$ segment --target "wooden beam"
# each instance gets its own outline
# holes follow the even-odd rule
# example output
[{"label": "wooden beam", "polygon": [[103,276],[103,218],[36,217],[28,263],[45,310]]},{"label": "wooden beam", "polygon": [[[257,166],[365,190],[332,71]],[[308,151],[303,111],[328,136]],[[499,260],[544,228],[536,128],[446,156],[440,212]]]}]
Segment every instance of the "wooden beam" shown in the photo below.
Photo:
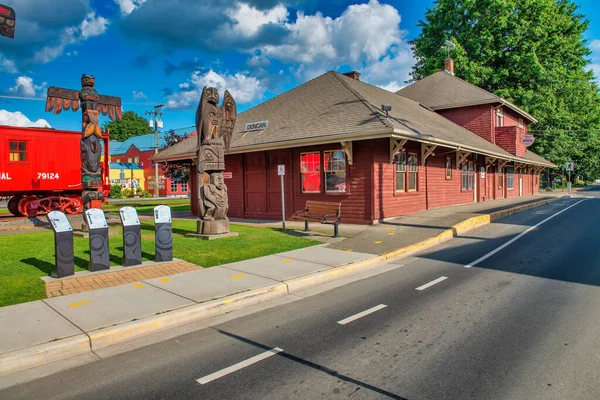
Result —
[{"label": "wooden beam", "polygon": [[498,159],[499,158],[491,157],[487,157],[486,155],[485,160],[486,170],[490,167],[494,165]]},{"label": "wooden beam", "polygon": [[461,165],[465,162],[471,153],[471,152],[457,150],[456,153],[456,168],[457,170],[460,169]]},{"label": "wooden beam", "polygon": [[437,145],[430,145],[423,143],[421,145],[421,162],[424,167],[426,160],[429,156],[435,156],[434,152],[437,147]]},{"label": "wooden beam", "polygon": [[509,160],[499,160],[498,163],[498,169],[503,168],[508,164]]},{"label": "wooden beam", "polygon": [[346,158],[348,165],[353,165],[353,150],[352,143],[351,141],[347,141],[345,142],[341,142],[342,148],[346,155]]},{"label": "wooden beam", "polygon": [[393,164],[395,156],[400,152],[404,150],[404,146],[407,142],[407,140],[399,140],[392,138],[390,138],[390,164]]}]

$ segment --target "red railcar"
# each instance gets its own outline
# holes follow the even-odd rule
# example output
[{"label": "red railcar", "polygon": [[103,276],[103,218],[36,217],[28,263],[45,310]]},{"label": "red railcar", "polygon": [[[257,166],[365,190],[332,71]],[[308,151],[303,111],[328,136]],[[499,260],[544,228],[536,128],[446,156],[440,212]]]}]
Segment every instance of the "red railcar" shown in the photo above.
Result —
[{"label": "red railcar", "polygon": [[[25,128],[6,126],[0,126],[0,196],[9,196],[8,209],[14,215],[31,217],[57,210],[72,214],[80,212],[83,206],[81,199],[82,190],[81,181],[80,141],[81,133],[79,132],[41,128]],[[109,135],[104,135],[103,183],[107,184],[109,144]]]}]

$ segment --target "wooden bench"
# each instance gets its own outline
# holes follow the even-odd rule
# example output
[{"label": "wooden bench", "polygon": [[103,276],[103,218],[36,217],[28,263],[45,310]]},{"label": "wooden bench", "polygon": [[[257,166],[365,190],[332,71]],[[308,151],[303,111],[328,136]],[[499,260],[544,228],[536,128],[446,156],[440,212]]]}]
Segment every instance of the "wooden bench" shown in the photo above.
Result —
[{"label": "wooden bench", "polygon": [[315,222],[319,222],[323,224],[330,224],[334,225],[334,238],[340,237],[338,227],[341,221],[341,202],[325,202],[308,200],[305,204],[305,209],[297,211],[294,215],[293,219],[305,221],[305,232],[309,232],[309,221]]}]

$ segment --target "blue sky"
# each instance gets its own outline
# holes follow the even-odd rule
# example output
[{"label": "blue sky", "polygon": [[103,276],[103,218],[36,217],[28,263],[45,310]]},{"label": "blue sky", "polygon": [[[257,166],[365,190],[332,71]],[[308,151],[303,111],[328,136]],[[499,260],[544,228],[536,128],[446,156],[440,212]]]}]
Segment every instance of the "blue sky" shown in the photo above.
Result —
[{"label": "blue sky", "polygon": [[[45,112],[43,99],[48,86],[79,89],[81,73],[95,75],[98,93],[122,97],[124,111],[133,110],[140,114],[158,103],[166,104],[163,120],[165,130],[191,126],[202,87],[207,84],[232,91],[240,112],[332,69],[340,71],[359,70],[364,81],[392,90],[404,85],[414,61],[407,41],[419,34],[417,23],[434,1],[334,0],[239,0],[0,0],[3,4],[13,7],[17,14],[17,27],[14,41],[0,36],[0,99],[0,124],[27,125],[32,123],[47,124],[58,129],[79,130],[80,113],[66,112],[56,116]],[[600,76],[600,5],[595,0],[577,0],[580,10],[592,21],[586,37],[592,50],[592,66]]]}]

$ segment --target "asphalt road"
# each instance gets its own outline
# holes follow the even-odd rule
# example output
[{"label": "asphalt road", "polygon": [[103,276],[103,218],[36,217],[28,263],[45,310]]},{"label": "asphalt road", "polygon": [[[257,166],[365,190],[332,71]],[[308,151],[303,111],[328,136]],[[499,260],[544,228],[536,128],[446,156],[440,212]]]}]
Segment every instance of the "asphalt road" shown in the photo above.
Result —
[{"label": "asphalt road", "polygon": [[[600,399],[600,191],[583,193],[591,198],[562,199],[551,204],[498,221],[415,256],[399,261],[403,266],[375,276],[206,329],[91,363],[1,391],[1,399],[412,399]],[[231,373],[218,371],[236,366],[241,368]],[[352,317],[366,310],[373,311],[361,317]],[[480,258],[471,268],[464,268]]]}]

